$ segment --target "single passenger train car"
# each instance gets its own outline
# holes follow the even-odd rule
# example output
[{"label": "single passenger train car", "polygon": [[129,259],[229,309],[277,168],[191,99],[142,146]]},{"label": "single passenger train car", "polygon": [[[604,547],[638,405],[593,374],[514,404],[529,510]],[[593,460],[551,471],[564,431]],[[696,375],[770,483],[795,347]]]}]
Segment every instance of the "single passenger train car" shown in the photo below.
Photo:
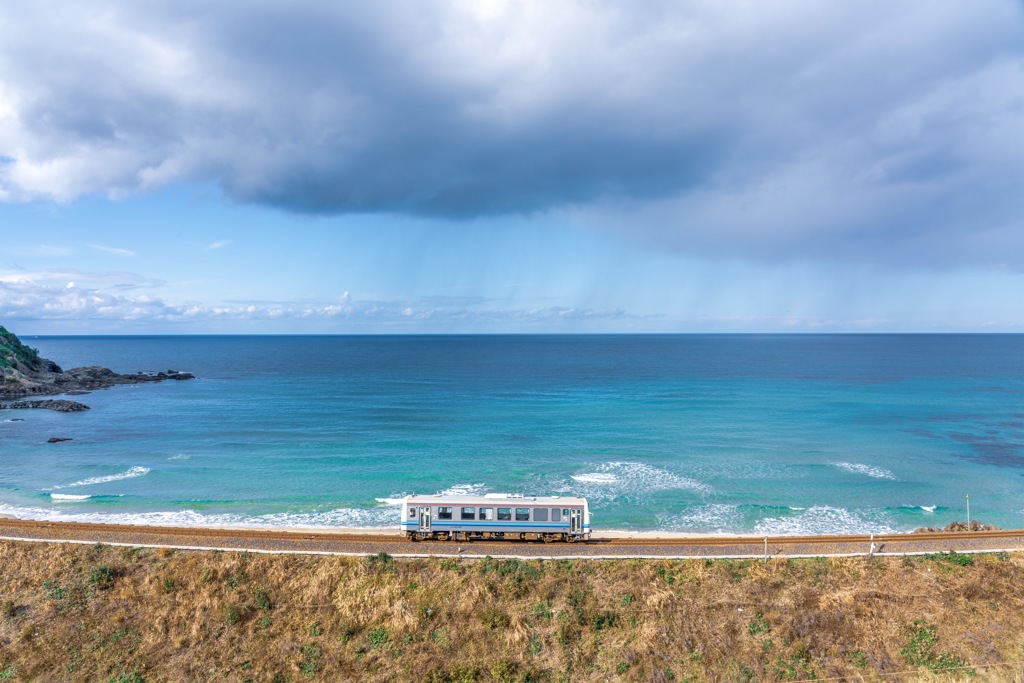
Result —
[{"label": "single passenger train car", "polygon": [[490,493],[481,496],[435,495],[409,495],[403,502],[401,528],[412,542],[430,539],[467,541],[487,539],[561,541],[573,542],[589,538],[591,532],[589,507],[586,498],[552,496],[546,497],[529,497],[519,494]]}]

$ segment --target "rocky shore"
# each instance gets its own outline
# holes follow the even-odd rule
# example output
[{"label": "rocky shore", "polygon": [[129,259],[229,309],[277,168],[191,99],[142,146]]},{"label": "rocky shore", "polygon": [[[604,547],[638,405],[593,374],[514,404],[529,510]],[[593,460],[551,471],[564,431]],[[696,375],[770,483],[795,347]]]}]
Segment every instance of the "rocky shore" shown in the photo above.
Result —
[{"label": "rocky shore", "polygon": [[195,377],[190,373],[173,370],[122,374],[100,366],[74,368],[66,371],[54,362],[39,356],[38,351],[22,343],[16,336],[0,325],[0,409],[48,409],[63,412],[75,412],[90,409],[85,405],[75,401],[55,400],[15,401],[26,397],[63,394],[78,395],[119,385],[127,385],[170,380],[189,380]]}]

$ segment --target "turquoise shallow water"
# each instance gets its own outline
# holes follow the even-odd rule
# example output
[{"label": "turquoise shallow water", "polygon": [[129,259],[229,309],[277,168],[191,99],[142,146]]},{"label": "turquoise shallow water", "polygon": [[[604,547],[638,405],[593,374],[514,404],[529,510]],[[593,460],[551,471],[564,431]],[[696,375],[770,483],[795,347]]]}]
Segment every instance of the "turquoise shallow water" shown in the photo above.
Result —
[{"label": "turquoise shallow water", "polygon": [[[584,495],[592,501],[595,528],[787,534],[906,531],[965,518],[965,495],[970,494],[972,518],[1007,527],[1024,527],[1024,335],[669,335],[663,336],[123,337],[49,337],[24,340],[64,367],[97,363],[122,371],[178,369],[196,373],[200,380],[104,390],[82,398],[94,410],[70,416],[43,411],[0,412],[0,513],[32,518],[151,523],[283,526],[397,526],[395,499],[411,492],[486,491]],[[73,437],[70,443],[46,444],[50,436]]]}]

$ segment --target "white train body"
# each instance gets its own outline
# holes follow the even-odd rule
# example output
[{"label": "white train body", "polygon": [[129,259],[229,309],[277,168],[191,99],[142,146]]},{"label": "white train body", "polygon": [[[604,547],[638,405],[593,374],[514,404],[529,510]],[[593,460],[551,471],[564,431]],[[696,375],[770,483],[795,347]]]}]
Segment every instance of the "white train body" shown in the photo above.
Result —
[{"label": "white train body", "polygon": [[431,539],[464,541],[494,539],[512,540],[575,541],[588,538],[591,532],[589,507],[586,498],[551,496],[547,497],[492,493],[481,496],[437,495],[410,495],[403,500],[401,528],[408,538],[414,541]]}]

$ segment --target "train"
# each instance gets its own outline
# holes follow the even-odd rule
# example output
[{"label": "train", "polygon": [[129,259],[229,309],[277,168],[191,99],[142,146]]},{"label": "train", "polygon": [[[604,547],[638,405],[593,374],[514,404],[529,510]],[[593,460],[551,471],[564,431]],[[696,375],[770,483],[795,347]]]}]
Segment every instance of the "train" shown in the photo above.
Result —
[{"label": "train", "polygon": [[455,495],[410,495],[403,499],[401,529],[410,541],[437,540],[471,541],[476,540],[528,540],[548,542],[562,541],[571,543],[590,539],[592,519],[586,498],[554,496],[526,496],[522,494],[488,493],[481,496]]}]

